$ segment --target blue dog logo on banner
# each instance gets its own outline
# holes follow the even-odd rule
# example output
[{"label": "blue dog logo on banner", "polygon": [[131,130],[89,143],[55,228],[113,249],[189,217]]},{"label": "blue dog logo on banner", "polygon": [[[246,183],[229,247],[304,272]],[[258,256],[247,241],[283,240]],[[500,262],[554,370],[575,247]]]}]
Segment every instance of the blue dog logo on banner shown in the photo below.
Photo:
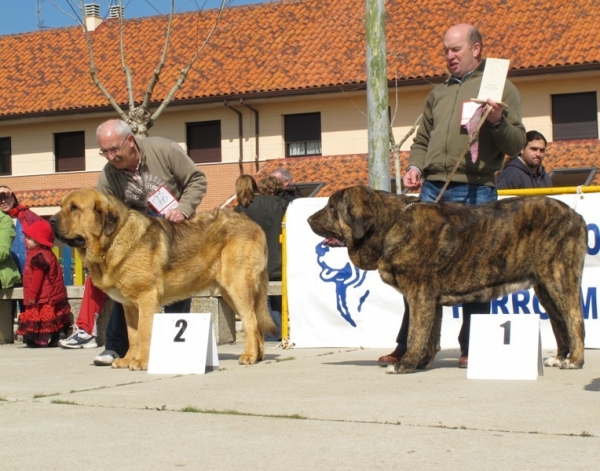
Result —
[{"label": "blue dog logo on banner", "polygon": [[[344,267],[341,268],[329,266],[326,262],[326,255],[331,248],[320,243],[316,245],[317,263],[321,269],[320,278],[325,282],[330,282],[335,283],[336,297],[336,307],[341,316],[352,326],[356,328],[356,323],[352,318],[351,314],[347,304],[347,289],[350,287],[356,288],[360,287],[366,278],[367,272],[354,267],[350,262],[346,263]],[[364,302],[369,295],[369,290],[367,290],[360,298],[357,310],[360,312]]]}]

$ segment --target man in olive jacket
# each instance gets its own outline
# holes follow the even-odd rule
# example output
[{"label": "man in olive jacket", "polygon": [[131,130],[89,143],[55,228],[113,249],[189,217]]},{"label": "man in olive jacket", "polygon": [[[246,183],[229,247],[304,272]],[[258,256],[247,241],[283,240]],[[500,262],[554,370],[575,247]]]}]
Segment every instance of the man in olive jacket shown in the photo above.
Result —
[{"label": "man in olive jacket", "polygon": [[[469,148],[466,125],[478,105],[471,100],[478,96],[486,61],[482,57],[483,42],[480,32],[469,24],[459,24],[449,28],[443,38],[443,50],[450,77],[431,91],[426,100],[421,123],[411,148],[407,171],[403,178],[404,186],[410,190],[420,190],[423,203],[435,201],[456,163],[460,162],[450,184],[443,194],[441,201],[454,201],[469,204],[481,204],[496,200],[495,174],[502,166],[505,155],[515,155],[525,146],[525,129],[521,121],[521,100],[518,91],[510,81],[506,82],[502,97],[503,106],[488,98],[486,105],[491,109],[479,132],[476,157]],[[463,323],[459,336],[461,355],[458,366],[465,369],[468,364],[468,346],[470,326],[470,315],[474,313],[490,313],[489,303],[469,303],[463,305]],[[394,352],[379,358],[379,365],[384,366],[397,363],[406,351],[410,315],[405,302],[405,313]]]}]

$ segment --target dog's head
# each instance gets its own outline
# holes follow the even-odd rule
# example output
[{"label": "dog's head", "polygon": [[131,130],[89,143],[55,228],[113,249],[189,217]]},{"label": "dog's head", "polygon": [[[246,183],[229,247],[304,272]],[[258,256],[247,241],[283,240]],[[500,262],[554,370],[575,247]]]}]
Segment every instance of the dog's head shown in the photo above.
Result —
[{"label": "dog's head", "polygon": [[351,247],[356,245],[372,231],[374,222],[374,215],[370,204],[374,191],[364,186],[355,186],[340,190],[331,195],[325,207],[308,218],[308,222],[313,232],[325,238],[324,245],[335,247],[347,246]]},{"label": "dog's head", "polygon": [[118,226],[120,217],[118,208],[113,198],[93,188],[85,188],[70,192],[62,199],[60,211],[50,218],[50,223],[57,238],[68,245],[80,249],[85,249],[105,247]]},{"label": "dog's head", "polygon": [[378,260],[382,256],[386,237],[393,226],[398,223],[400,215],[407,206],[417,201],[416,198],[375,190],[365,186],[353,186],[338,191],[331,195],[325,207],[308,218],[308,222],[313,232],[325,238],[323,244],[332,247],[346,246],[351,260],[356,267],[366,270],[376,269]]}]

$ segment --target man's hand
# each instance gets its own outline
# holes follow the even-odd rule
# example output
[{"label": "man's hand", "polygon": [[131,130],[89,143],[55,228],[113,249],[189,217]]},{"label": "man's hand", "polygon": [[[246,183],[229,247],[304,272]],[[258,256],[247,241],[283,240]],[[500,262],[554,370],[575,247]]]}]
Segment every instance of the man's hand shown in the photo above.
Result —
[{"label": "man's hand", "polygon": [[419,170],[415,167],[411,167],[406,173],[403,178],[403,182],[404,186],[410,190],[416,190],[420,189],[422,183],[421,178],[421,174]]},{"label": "man's hand", "polygon": [[501,121],[503,114],[503,107],[493,100],[488,98],[487,104],[491,109],[487,117],[488,122],[493,125],[497,124]]},{"label": "man's hand", "polygon": [[165,219],[176,223],[180,223],[184,222],[186,218],[185,216],[180,210],[176,209],[172,209],[168,211],[167,212],[164,217]]}]

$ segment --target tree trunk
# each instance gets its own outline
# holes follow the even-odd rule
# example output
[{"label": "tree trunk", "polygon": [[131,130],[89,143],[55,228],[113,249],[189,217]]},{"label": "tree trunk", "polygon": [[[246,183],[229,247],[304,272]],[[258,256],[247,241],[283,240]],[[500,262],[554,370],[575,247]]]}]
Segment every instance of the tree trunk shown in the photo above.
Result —
[{"label": "tree trunk", "polygon": [[366,32],[367,54],[367,96],[368,130],[369,172],[369,184],[371,188],[391,191],[389,128],[386,45],[385,26],[385,9],[384,0],[366,0]]}]

